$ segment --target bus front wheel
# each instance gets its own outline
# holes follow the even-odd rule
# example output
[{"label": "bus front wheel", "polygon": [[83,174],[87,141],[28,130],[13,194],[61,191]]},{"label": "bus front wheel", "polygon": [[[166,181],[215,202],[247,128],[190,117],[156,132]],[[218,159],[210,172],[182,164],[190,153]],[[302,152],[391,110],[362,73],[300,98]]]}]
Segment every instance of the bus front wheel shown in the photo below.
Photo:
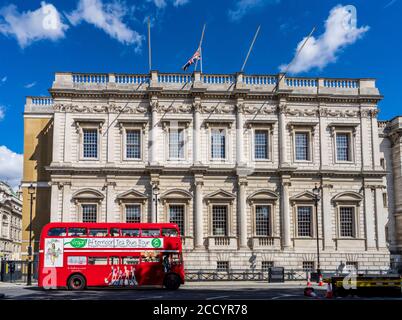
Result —
[{"label": "bus front wheel", "polygon": [[181,283],[180,277],[176,274],[172,274],[174,273],[166,275],[164,282],[166,289],[171,290],[175,290],[179,288]]},{"label": "bus front wheel", "polygon": [[79,274],[76,274],[71,276],[70,277],[67,284],[67,285],[70,290],[81,290],[85,289],[86,285],[86,281],[84,277],[83,276]]}]

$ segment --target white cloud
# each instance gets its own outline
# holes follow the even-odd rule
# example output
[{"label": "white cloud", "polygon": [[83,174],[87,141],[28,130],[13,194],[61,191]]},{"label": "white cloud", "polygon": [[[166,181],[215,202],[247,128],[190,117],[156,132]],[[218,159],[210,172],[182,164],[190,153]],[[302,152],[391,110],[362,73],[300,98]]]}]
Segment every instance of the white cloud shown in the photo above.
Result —
[{"label": "white cloud", "polygon": [[3,83],[7,81],[7,76],[3,76],[5,77],[1,78],[1,82]]},{"label": "white cloud", "polygon": [[238,21],[242,19],[244,15],[246,15],[250,10],[261,7],[271,4],[276,4],[280,3],[280,0],[237,0],[234,9],[229,10],[228,12],[229,18],[233,21]]},{"label": "white cloud", "polygon": [[11,185],[15,189],[17,188],[21,181],[23,165],[23,154],[18,154],[10,150],[6,146],[2,145],[0,148],[0,180],[4,181]]},{"label": "white cloud", "polygon": [[151,2],[159,9],[164,9],[168,4],[170,2],[172,3],[174,7],[178,7],[186,4],[189,3],[190,0],[148,0],[146,1]]},{"label": "white cloud", "polygon": [[[327,64],[337,61],[337,54],[345,47],[354,43],[360,38],[369,30],[368,26],[357,28],[356,25],[356,19],[348,9],[348,6],[342,6],[338,5],[331,10],[325,24],[325,32],[316,38],[312,36],[306,43],[303,49],[296,58],[295,54],[294,60],[289,68],[289,72],[294,74],[307,71],[314,68],[323,69]],[[306,38],[304,38],[299,43],[295,51],[296,52],[300,49]],[[278,68],[282,71],[286,70],[286,65],[282,65]]]},{"label": "white cloud", "polygon": [[24,88],[28,88],[27,89],[31,88],[35,86],[37,82],[35,81],[36,82],[29,83],[25,85],[24,84]]},{"label": "white cloud", "polygon": [[5,110],[4,106],[0,105],[0,121],[4,119],[5,115]]},{"label": "white cloud", "polygon": [[21,48],[25,48],[35,41],[46,39],[54,41],[64,37],[68,26],[62,23],[60,14],[54,6],[45,2],[41,2],[41,7],[34,11],[18,12],[17,7],[12,4],[4,7],[0,9],[0,33],[7,36],[14,36]]},{"label": "white cloud", "polygon": [[384,7],[384,9],[389,7],[396,3],[397,0],[391,0],[391,1],[387,3]]},{"label": "white cloud", "polygon": [[187,4],[189,1],[190,0],[175,0],[173,4],[173,6],[177,7]]},{"label": "white cloud", "polygon": [[126,45],[134,45],[137,51],[142,47],[143,36],[131,29],[123,22],[123,18],[128,14],[126,6],[121,3],[116,1],[107,4],[103,4],[102,0],[80,0],[77,9],[69,14],[66,14],[71,24],[75,26],[84,21],[97,27],[105,32],[111,37]]}]

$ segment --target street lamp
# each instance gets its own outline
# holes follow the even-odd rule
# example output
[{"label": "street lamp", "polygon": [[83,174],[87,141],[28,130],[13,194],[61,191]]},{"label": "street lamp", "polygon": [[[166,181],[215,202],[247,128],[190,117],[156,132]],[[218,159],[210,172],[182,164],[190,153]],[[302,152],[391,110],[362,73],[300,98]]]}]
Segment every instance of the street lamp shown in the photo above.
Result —
[{"label": "street lamp", "polygon": [[316,219],[316,229],[317,249],[317,273],[318,279],[319,279],[321,275],[320,262],[320,247],[319,236],[318,217],[318,203],[320,200],[320,190],[317,186],[317,183],[312,191],[314,195],[314,200]]},{"label": "street lamp", "polygon": [[32,183],[31,183],[29,187],[28,188],[28,193],[30,196],[30,209],[29,236],[28,257],[28,264],[27,281],[27,285],[31,285],[32,283],[32,216],[33,202],[35,190],[35,188]]},{"label": "street lamp", "polygon": [[153,188],[154,199],[155,203],[155,223],[157,223],[158,217],[157,218],[158,210],[158,201],[159,189],[157,185],[156,184]]}]

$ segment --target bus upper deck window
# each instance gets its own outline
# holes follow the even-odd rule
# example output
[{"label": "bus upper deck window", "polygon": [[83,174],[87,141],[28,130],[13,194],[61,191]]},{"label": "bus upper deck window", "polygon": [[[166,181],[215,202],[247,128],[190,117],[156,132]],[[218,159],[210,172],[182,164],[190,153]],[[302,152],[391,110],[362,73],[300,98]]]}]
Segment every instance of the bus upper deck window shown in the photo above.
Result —
[{"label": "bus upper deck window", "polygon": [[115,237],[121,236],[120,235],[120,229],[116,228],[111,228],[110,231],[110,236]]},{"label": "bus upper deck window", "polygon": [[89,236],[98,237],[106,237],[108,234],[107,229],[89,229]]},{"label": "bus upper deck window", "polygon": [[121,230],[122,236],[129,237],[138,237],[140,234],[140,230],[138,229],[123,229]]},{"label": "bus upper deck window", "polygon": [[52,228],[48,230],[48,234],[46,235],[51,236],[66,236],[67,232],[67,229],[62,227],[58,227],[56,228]]},{"label": "bus upper deck window", "polygon": [[68,235],[71,236],[79,237],[82,236],[86,236],[87,234],[87,229],[85,228],[75,228],[73,227],[68,229]]},{"label": "bus upper deck window", "polygon": [[142,232],[142,236],[148,237],[152,237],[159,236],[160,234],[160,230],[158,229],[143,229]]},{"label": "bus upper deck window", "polygon": [[177,237],[178,235],[178,233],[176,229],[170,228],[165,228],[167,229],[162,229],[162,235],[166,237]]}]

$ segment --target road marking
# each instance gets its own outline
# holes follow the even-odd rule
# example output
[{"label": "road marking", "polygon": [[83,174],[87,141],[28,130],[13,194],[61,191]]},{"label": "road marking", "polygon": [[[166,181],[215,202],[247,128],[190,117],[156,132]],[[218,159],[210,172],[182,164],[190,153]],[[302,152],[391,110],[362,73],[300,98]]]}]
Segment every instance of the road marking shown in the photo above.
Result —
[{"label": "road marking", "polygon": [[144,300],[155,299],[162,298],[162,296],[152,296],[148,297],[144,297],[136,299],[137,300]]},{"label": "road marking", "polygon": [[211,300],[216,299],[230,297],[228,296],[217,296],[215,297],[211,297],[205,299],[207,300]]}]

